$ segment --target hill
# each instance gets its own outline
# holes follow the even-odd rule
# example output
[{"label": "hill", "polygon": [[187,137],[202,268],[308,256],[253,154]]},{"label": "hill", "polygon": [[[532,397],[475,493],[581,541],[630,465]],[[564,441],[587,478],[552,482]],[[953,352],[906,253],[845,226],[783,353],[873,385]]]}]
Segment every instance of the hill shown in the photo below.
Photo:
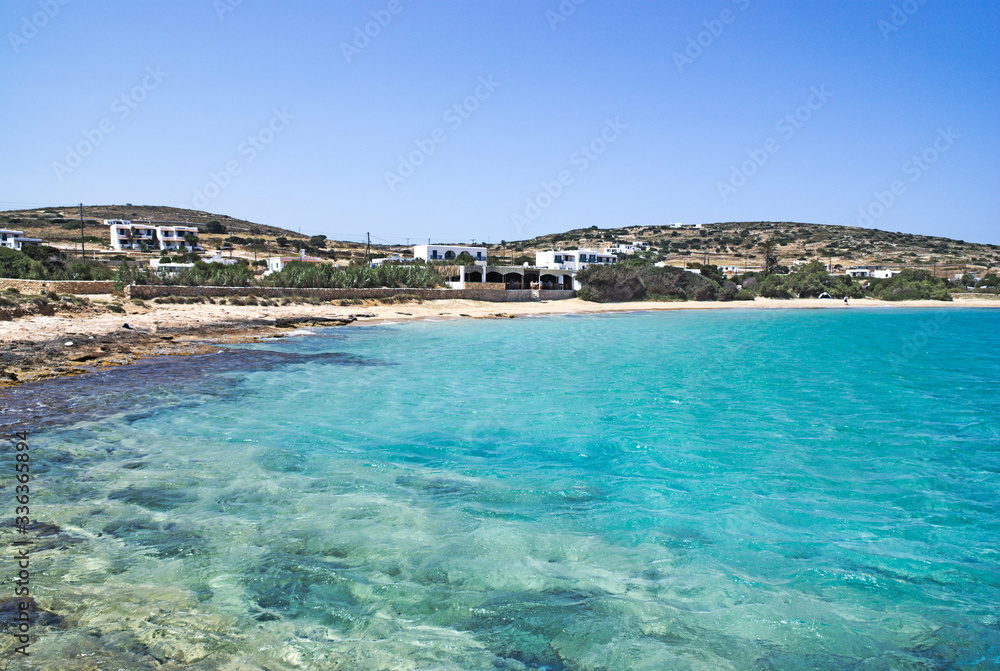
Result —
[{"label": "hill", "polygon": [[[769,240],[775,241],[780,262],[785,265],[817,259],[833,266],[878,265],[934,268],[937,274],[970,271],[978,274],[1000,267],[1000,245],[968,242],[946,238],[834,225],[785,222],[724,222],[704,225],[700,228],[660,226],[593,227],[490,245],[490,255],[512,259],[551,249],[600,248],[613,243],[636,241],[648,243],[650,256],[677,265],[708,260],[711,264],[753,268],[761,264],[761,246]],[[315,240],[291,230],[207,212],[160,206],[125,205],[87,206],[83,207],[84,233],[89,250],[108,255],[108,230],[102,220],[117,219],[184,223],[202,228],[202,245],[208,250],[229,243],[237,256],[253,257],[255,253],[271,253],[284,249],[289,254],[300,246],[344,260],[363,258],[365,245],[353,242],[330,240],[318,249]],[[80,238],[79,207],[72,206],[0,212],[0,227],[24,230],[27,235],[43,238],[48,244],[68,250],[78,249]],[[371,245],[375,255],[408,251],[403,245]],[[227,229],[223,234],[208,233],[206,227],[213,221]],[[283,247],[276,242],[280,237],[287,241]]]},{"label": "hill", "polygon": [[[83,206],[84,223],[83,231],[88,257],[94,252],[105,255],[113,253],[109,250],[109,228],[103,224],[103,220],[114,219],[195,225],[201,229],[199,236],[204,249],[219,249],[229,240],[236,256],[253,257],[255,251],[292,253],[300,246],[315,247],[310,237],[288,229],[251,222],[226,215],[164,206],[139,206],[128,204],[122,205]],[[0,227],[22,230],[29,236],[41,238],[48,244],[64,250],[78,250],[81,238],[79,206],[69,206],[0,212]],[[340,258],[363,257],[364,245],[352,242],[336,242],[325,246],[331,255],[339,254]],[[210,233],[208,227],[214,222],[225,229],[225,233]],[[280,237],[288,241],[284,248],[276,243]],[[135,256],[151,256],[134,253]]]},{"label": "hill", "polygon": [[618,242],[635,241],[646,242],[657,259],[679,264],[708,261],[713,264],[753,268],[761,263],[763,244],[771,239],[775,242],[780,261],[784,265],[816,259],[835,266],[873,265],[925,267],[937,266],[938,272],[995,268],[1000,265],[1000,245],[967,242],[948,238],[843,226],[786,222],[726,222],[704,225],[699,229],[691,227],[675,228],[668,226],[637,226],[602,229],[594,227],[541,236],[505,244],[516,254],[545,249],[599,248]]}]

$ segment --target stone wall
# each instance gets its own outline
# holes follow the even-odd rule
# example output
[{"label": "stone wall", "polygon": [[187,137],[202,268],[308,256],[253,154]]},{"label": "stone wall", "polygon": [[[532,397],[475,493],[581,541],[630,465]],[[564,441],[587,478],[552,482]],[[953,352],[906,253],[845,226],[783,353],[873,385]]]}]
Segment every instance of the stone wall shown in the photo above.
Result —
[{"label": "stone wall", "polygon": [[41,280],[28,280],[0,278],[0,292],[9,288],[17,289],[21,294],[41,294],[51,291],[61,294],[83,295],[88,294],[110,294],[114,292],[114,286],[112,281],[63,281]]},{"label": "stone wall", "polygon": [[543,290],[538,291],[539,300],[560,300],[572,298],[576,296],[576,290]]}]

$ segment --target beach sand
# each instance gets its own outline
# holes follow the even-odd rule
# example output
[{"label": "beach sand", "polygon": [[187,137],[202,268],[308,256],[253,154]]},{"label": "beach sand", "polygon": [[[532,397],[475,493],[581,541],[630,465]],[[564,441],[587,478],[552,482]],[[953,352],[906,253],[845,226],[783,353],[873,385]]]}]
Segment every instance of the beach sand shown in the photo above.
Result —
[{"label": "beach sand", "polygon": [[[639,302],[596,304],[575,299],[566,300],[500,303],[465,300],[442,300],[389,304],[369,302],[345,306],[330,303],[275,306],[244,306],[213,304],[146,304],[142,306],[124,303],[124,313],[96,312],[58,312],[52,316],[34,315],[0,323],[0,387],[63,375],[82,374],[96,366],[123,365],[148,356],[193,354],[210,350],[213,343],[240,342],[279,335],[301,324],[343,325],[423,319],[506,318],[549,315],[669,310],[822,309],[846,310],[879,307],[904,308],[960,308],[969,307],[1000,308],[997,297],[957,298],[952,304],[935,301],[888,302],[859,298],[846,305],[840,300],[803,299],[785,300],[759,298],[751,302]],[[98,300],[112,297],[93,296]]]}]

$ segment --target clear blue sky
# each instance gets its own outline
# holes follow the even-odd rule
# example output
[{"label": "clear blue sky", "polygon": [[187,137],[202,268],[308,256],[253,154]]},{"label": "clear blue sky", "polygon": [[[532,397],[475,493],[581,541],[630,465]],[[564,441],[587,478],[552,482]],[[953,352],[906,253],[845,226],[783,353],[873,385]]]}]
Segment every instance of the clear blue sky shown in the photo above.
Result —
[{"label": "clear blue sky", "polygon": [[[996,2],[921,0],[774,1],[748,0],[602,2],[561,0],[495,2],[387,0],[348,2],[237,0],[106,1],[88,0],[4,0],[0,5],[0,82],[4,94],[0,114],[0,209],[53,204],[152,204],[192,207],[340,239],[358,239],[369,230],[376,241],[510,240],[586,226],[774,220],[847,224],[1000,244],[1000,115],[1000,11]],[[400,156],[420,164],[401,169]]]}]

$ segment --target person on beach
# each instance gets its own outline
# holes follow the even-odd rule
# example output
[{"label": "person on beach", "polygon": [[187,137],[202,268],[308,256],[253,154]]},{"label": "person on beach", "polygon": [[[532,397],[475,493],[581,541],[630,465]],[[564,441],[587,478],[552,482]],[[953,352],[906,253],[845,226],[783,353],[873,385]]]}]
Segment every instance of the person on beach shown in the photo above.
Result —
[{"label": "person on beach", "polygon": [[844,300],[845,305],[849,305],[848,298],[848,297],[849,296],[845,295],[843,300]]}]

